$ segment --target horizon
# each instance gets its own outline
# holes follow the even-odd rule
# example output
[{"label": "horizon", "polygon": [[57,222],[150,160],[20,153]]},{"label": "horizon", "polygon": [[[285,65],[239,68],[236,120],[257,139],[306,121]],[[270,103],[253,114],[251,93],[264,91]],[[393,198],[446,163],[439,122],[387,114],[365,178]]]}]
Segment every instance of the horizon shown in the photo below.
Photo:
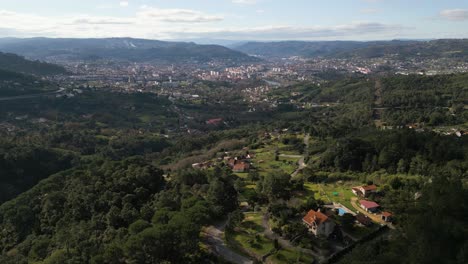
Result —
[{"label": "horizon", "polygon": [[403,1],[375,0],[315,1],[297,0],[287,4],[269,0],[225,0],[221,1],[205,0],[176,1],[148,0],[109,0],[97,1],[85,0],[73,4],[52,0],[37,2],[29,0],[24,0],[24,5],[18,5],[10,1],[1,0],[0,15],[0,36],[25,38],[34,37],[61,38],[96,38],[125,37],[168,41],[179,40],[202,39],[233,41],[339,41],[370,41],[404,39],[459,39],[468,38],[468,2],[460,0],[436,1],[416,1],[409,3]]}]

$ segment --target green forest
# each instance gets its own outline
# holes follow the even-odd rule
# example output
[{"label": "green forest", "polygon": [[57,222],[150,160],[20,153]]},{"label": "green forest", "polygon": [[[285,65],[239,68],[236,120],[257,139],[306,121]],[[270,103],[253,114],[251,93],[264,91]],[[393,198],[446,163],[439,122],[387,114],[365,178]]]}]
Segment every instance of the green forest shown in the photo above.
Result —
[{"label": "green forest", "polygon": [[[327,81],[322,85],[305,82],[273,90],[267,95],[281,103],[275,109],[259,108],[257,112],[248,111],[247,103],[234,96],[222,104],[209,100],[196,103],[173,99],[153,93],[125,93],[82,87],[83,93],[71,98],[51,96],[0,102],[0,263],[34,263],[38,264],[89,263],[228,263],[212,251],[206,237],[206,228],[224,222],[226,244],[236,252],[254,259],[265,257],[275,263],[320,263],[322,254],[332,263],[468,263],[468,207],[468,137],[461,135],[468,129],[468,74],[437,76],[356,76]],[[379,226],[367,229],[355,226],[348,216],[330,216],[345,233],[368,242],[355,244],[342,256],[335,256],[336,245],[345,249],[351,242],[342,235],[330,240],[312,238],[300,220],[310,209],[319,210],[335,198],[346,206],[352,206],[351,187],[366,184],[379,186],[379,195],[370,196],[395,215],[394,228],[377,233]],[[0,71],[0,91],[3,96],[22,95],[17,86],[30,93],[39,86],[55,90],[55,84],[18,73]],[[250,172],[229,168],[233,156],[250,159]],[[298,107],[286,99],[315,105],[310,107]],[[221,118],[223,122],[215,126],[206,121],[212,118]],[[205,169],[195,168],[203,162],[210,165]],[[263,225],[270,225],[272,234],[267,234]],[[217,95],[215,83],[207,88]],[[295,172],[301,159],[304,167]],[[454,127],[461,134],[449,133]],[[383,87],[376,93],[376,83]],[[308,255],[301,252],[321,252]]]}]

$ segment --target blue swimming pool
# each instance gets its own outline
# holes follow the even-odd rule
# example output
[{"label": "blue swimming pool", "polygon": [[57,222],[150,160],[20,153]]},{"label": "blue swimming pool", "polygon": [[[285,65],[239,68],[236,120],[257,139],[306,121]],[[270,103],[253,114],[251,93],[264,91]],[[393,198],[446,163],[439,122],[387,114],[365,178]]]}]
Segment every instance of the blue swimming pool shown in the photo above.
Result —
[{"label": "blue swimming pool", "polygon": [[338,208],[338,213],[341,217],[342,216],[346,213],[348,212],[342,208]]}]

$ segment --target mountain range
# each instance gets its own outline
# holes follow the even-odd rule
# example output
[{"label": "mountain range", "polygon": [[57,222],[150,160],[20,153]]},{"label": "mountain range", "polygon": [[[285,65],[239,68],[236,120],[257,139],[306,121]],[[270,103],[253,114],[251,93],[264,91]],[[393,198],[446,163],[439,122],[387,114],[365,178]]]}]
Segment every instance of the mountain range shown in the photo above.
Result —
[{"label": "mountain range", "polygon": [[448,58],[464,60],[468,59],[468,39],[442,39],[440,40],[421,41],[413,40],[371,41],[369,42],[347,41],[316,41],[312,42],[304,41],[255,42],[249,42],[233,46],[233,49],[249,54],[265,57],[284,57],[299,56],[312,58],[317,57],[340,58],[375,58],[387,56],[395,56],[396,58],[405,59],[418,57],[427,58]]},{"label": "mountain range", "polygon": [[139,62],[167,62],[171,63],[186,62],[204,62],[214,60],[221,60],[229,62],[246,62],[259,60],[239,51],[235,51],[226,47],[218,45],[200,45],[190,42],[174,42],[127,38],[82,39],[77,39],[65,38],[61,39],[43,38],[29,38],[25,39],[11,38],[0,39],[0,51],[15,53],[25,56],[29,58],[49,61],[64,60],[109,60]]}]

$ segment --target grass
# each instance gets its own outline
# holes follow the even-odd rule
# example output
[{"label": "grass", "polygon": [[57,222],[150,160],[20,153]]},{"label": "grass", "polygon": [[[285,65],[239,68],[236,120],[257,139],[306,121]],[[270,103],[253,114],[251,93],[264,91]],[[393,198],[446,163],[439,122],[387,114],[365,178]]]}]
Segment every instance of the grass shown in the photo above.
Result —
[{"label": "grass", "polygon": [[273,241],[272,241],[265,237],[262,233],[264,229],[262,225],[262,213],[244,213],[245,218],[244,221],[240,224],[239,228],[230,235],[235,245],[230,243],[231,246],[237,247],[241,247],[249,252],[253,252],[257,255],[262,256],[270,252],[274,247]]},{"label": "grass", "polygon": [[302,253],[298,251],[294,251],[289,249],[283,249],[270,256],[268,259],[269,260],[275,263],[313,263],[314,260],[313,257]]},{"label": "grass", "polygon": [[[306,191],[304,196],[302,197],[305,201],[313,192],[314,194],[314,198],[322,200],[325,202],[333,202],[340,203],[349,209],[354,211],[350,201],[354,195],[351,190],[352,187],[359,184],[350,182],[346,182],[342,184],[337,183],[327,184],[304,183],[304,187]],[[335,192],[339,194],[336,197],[334,194]]]},{"label": "grass", "polygon": [[240,193],[239,201],[242,202],[248,201],[250,197],[256,196],[255,195],[255,187],[257,187],[253,184],[249,185],[246,185],[242,190]]},{"label": "grass", "polygon": [[278,161],[275,160],[274,150],[270,150],[265,148],[256,150],[256,155],[254,160],[255,166],[259,169],[259,174],[263,176],[269,173],[276,173],[280,171],[290,174],[295,171],[297,167],[297,163],[298,159],[294,159],[279,157]]},{"label": "grass", "polygon": [[[258,256],[263,256],[273,251],[274,249],[274,242],[263,235],[262,233],[264,229],[262,225],[263,213],[244,213],[244,220],[236,230],[228,235],[228,244],[234,249],[238,251],[245,251],[253,253]],[[268,260],[273,263],[283,264],[290,263],[313,263],[313,257],[306,255],[294,250],[286,249],[282,249],[269,257]]]}]

